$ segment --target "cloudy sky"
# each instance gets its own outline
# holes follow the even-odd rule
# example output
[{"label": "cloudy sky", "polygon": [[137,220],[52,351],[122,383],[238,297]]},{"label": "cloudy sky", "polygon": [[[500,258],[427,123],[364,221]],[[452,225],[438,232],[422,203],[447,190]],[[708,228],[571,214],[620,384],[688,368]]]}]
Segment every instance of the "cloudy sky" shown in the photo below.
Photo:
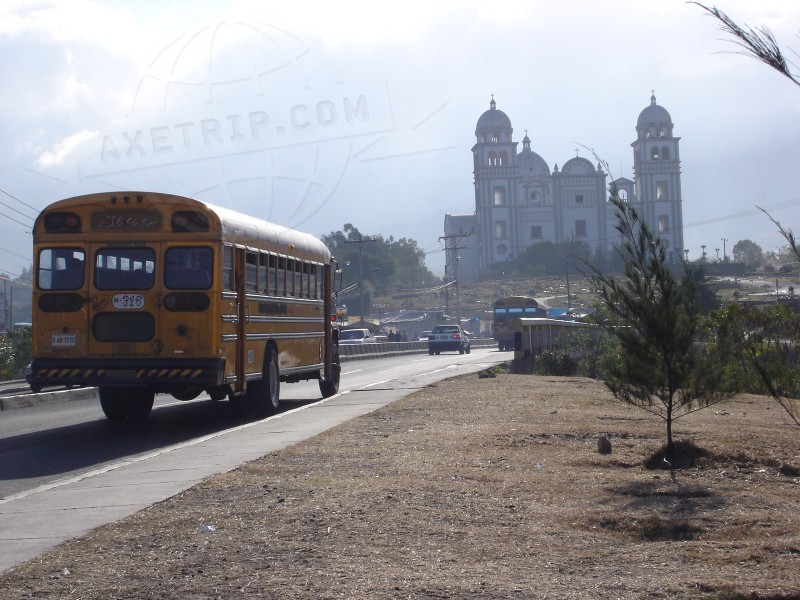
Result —
[{"label": "cloudy sky", "polygon": [[[89,192],[146,189],[189,195],[323,236],[352,222],[363,234],[414,239],[428,254],[428,267],[443,273],[443,215],[474,212],[471,150],[476,122],[493,97],[511,120],[517,142],[528,132],[533,148],[552,168],[591,148],[608,163],[613,177],[631,177],[636,119],[653,94],[670,113],[681,142],[684,235],[690,258],[698,258],[704,243],[711,258],[747,238],[772,251],[783,243],[774,226],[755,206],[766,208],[786,226],[800,230],[800,88],[751,58],[744,57],[701,7],[679,0],[572,0],[351,2],[176,1],[56,0],[0,0],[0,225],[0,272],[18,275],[31,259],[30,227],[37,212],[56,199]],[[770,27],[790,57],[800,50],[800,3],[793,0],[721,0],[716,5],[741,24]]]}]

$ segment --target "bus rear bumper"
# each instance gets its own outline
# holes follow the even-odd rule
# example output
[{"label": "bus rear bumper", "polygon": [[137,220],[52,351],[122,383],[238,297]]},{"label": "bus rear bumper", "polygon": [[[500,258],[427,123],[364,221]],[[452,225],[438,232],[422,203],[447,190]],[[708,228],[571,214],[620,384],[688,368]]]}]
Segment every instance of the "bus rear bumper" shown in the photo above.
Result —
[{"label": "bus rear bumper", "polygon": [[42,358],[33,360],[31,364],[30,380],[31,386],[107,386],[111,387],[134,386],[143,386],[159,392],[187,386],[206,388],[216,387],[224,383],[224,359],[191,360],[125,359],[72,359]]}]

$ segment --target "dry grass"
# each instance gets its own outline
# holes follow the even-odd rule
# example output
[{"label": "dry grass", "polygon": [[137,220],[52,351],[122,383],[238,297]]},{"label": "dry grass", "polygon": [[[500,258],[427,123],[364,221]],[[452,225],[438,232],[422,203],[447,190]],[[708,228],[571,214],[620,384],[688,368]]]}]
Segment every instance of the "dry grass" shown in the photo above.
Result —
[{"label": "dry grass", "polygon": [[[643,462],[663,444],[664,425],[643,412],[614,402],[602,384],[584,378],[552,378],[502,374],[492,378],[464,377],[444,382],[310,440],[218,476],[118,523],[98,529],[2,576],[0,597],[7,598],[482,598],[633,598],[784,599],[800,597],[800,433],[768,399],[746,396],[677,421],[676,435],[693,454],[693,465],[676,471],[646,469]],[[597,453],[600,434],[612,440],[611,454]]]}]

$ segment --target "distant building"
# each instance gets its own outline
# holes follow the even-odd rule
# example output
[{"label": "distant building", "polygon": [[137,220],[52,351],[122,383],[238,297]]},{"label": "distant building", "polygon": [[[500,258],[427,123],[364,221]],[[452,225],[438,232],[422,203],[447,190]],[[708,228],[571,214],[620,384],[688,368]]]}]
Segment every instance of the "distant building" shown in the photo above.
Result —
[{"label": "distant building", "polygon": [[[609,190],[607,175],[601,167],[580,156],[567,160],[560,169],[557,163],[551,171],[544,159],[531,149],[531,141],[526,134],[522,140],[522,150],[518,152],[518,142],[513,140],[511,121],[492,98],[489,109],[480,116],[475,129],[476,143],[472,148],[474,169],[475,213],[468,215],[445,214],[446,276],[466,283],[478,280],[489,265],[513,259],[534,244],[547,241],[556,243],[585,241],[594,253],[609,253],[617,240],[614,206],[608,202]],[[682,258],[683,246],[679,138],[673,136],[673,124],[667,110],[657,104],[653,94],[650,104],[641,111],[636,126],[637,138],[632,144],[634,159],[634,180],[619,178],[613,182],[621,198],[634,205],[647,226],[662,239],[674,261]]]}]

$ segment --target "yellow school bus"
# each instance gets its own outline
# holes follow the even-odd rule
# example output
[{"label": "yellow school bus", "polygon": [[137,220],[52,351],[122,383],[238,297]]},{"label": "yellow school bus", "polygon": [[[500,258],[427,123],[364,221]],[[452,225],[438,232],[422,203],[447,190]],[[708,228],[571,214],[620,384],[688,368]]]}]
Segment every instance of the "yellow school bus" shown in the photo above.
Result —
[{"label": "yellow school bus", "polygon": [[323,398],[338,393],[340,374],[338,333],[332,320],[335,264],[328,248],[316,237],[193,199],[163,193],[125,192],[84,195],[52,203],[37,217],[34,228],[33,358],[31,366],[31,385],[96,385],[103,412],[111,420],[145,418],[151,411],[155,393],[168,393],[181,400],[190,400],[205,392],[218,401],[227,397],[237,413],[256,416],[279,407],[280,383],[317,379]]}]

